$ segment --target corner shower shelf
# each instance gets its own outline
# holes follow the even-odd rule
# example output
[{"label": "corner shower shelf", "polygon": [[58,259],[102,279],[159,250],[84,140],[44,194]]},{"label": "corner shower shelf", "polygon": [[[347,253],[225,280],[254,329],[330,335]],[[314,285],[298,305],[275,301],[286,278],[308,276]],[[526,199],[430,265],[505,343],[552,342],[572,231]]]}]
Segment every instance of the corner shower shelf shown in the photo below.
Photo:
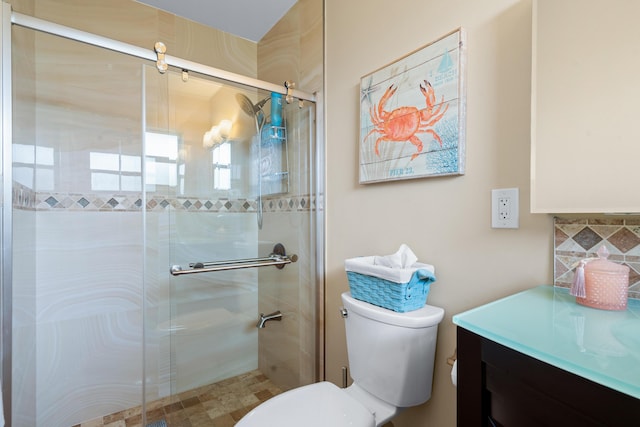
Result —
[{"label": "corner shower shelf", "polygon": [[260,178],[262,182],[261,195],[283,194],[289,192],[289,169],[287,139],[287,133],[286,126],[276,126],[268,125],[265,130],[261,139],[260,164]]}]

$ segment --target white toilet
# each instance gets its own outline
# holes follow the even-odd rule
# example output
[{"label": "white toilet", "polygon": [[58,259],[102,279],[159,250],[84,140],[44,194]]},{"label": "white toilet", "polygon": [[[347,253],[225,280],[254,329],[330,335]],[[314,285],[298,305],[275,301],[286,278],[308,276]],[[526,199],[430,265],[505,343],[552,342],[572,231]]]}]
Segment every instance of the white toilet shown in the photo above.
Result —
[{"label": "white toilet", "polygon": [[420,309],[404,313],[398,313],[354,299],[349,293],[343,293],[342,299],[346,313],[345,322],[349,363],[354,383],[346,389],[342,389],[329,382],[320,382],[291,390],[270,399],[257,407],[240,420],[236,427],[327,427],[368,427],[381,426],[405,408],[419,405],[427,401],[431,395],[434,361],[438,325],[444,317],[444,309],[427,305]]}]

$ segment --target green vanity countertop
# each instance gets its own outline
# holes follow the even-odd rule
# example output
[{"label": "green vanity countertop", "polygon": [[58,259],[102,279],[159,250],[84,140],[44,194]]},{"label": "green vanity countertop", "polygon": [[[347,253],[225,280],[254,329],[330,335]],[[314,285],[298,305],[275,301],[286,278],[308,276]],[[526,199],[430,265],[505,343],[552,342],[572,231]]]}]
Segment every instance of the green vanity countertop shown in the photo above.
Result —
[{"label": "green vanity countertop", "polygon": [[567,289],[550,286],[539,286],[504,298],[453,316],[453,323],[476,334],[524,354],[613,389],[640,399],[640,300],[629,299],[627,311],[611,311],[595,309],[577,304]]}]

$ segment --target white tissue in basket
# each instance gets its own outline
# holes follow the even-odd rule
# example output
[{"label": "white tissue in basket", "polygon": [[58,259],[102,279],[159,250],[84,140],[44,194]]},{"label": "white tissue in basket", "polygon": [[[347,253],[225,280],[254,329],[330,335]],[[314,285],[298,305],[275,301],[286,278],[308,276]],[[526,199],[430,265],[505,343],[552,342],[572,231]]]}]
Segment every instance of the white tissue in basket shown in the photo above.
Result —
[{"label": "white tissue in basket", "polygon": [[374,264],[384,266],[390,268],[409,268],[415,264],[418,260],[416,256],[410,248],[406,244],[402,244],[399,249],[395,254],[384,256],[374,256]]}]

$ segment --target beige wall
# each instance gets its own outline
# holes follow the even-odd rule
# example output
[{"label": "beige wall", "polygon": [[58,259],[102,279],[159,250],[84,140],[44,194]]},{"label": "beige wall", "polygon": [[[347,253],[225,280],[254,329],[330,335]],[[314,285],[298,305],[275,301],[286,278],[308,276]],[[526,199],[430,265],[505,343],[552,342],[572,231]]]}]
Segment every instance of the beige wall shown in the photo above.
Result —
[{"label": "beige wall", "polygon": [[[436,426],[454,426],[456,401],[447,360],[456,346],[452,315],[502,296],[537,285],[552,282],[552,220],[550,216],[529,214],[529,152],[531,36],[531,2],[527,0],[456,0],[452,1],[412,0],[353,2],[326,0],[326,33],[327,193],[326,338],[326,378],[337,384],[341,383],[341,366],[347,364],[343,321],[338,314],[340,294],[348,289],[343,260],[353,256],[393,253],[401,243],[407,243],[422,261],[436,265],[437,282],[432,287],[428,303],[446,308],[446,315],[440,326],[432,398],[427,404],[407,411],[394,420],[395,427]],[[466,29],[468,42],[467,89],[467,170],[465,176],[422,179],[367,185],[358,185],[358,114],[360,77],[461,26]],[[520,229],[491,229],[490,189],[517,186],[520,190]]]}]

